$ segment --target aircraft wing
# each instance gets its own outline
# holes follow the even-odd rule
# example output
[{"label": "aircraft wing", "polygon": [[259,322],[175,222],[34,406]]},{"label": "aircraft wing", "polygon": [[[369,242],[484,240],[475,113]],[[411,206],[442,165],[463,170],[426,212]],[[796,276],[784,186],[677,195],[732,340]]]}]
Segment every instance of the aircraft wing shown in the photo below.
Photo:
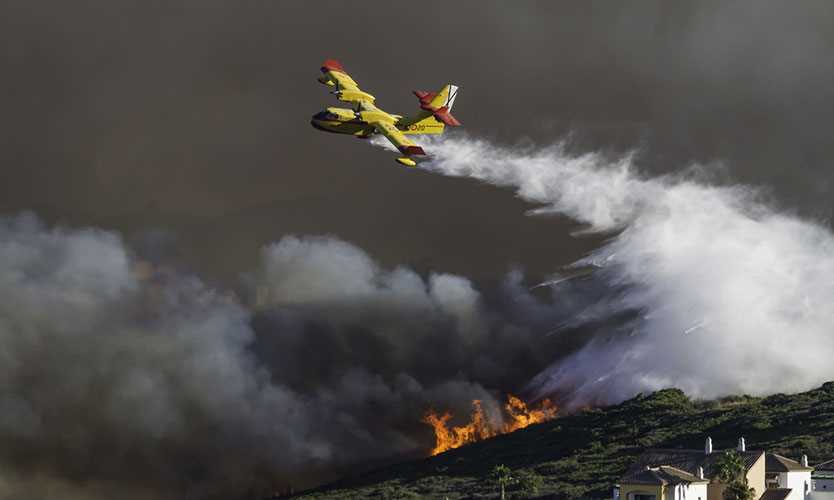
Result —
[{"label": "aircraft wing", "polygon": [[374,96],[361,90],[358,85],[345,70],[341,63],[333,59],[326,59],[320,68],[323,74],[318,80],[323,84],[336,87],[336,90],[332,92],[340,101],[356,103],[372,103],[376,100]]},{"label": "aircraft wing", "polygon": [[322,64],[321,71],[326,75],[322,78],[328,77],[339,89],[356,90],[360,90],[358,85],[347,73],[339,62],[333,59],[328,59]]},{"label": "aircraft wing", "polygon": [[422,156],[427,155],[420,146],[410,140],[399,130],[392,124],[385,121],[379,121],[371,123],[377,131],[388,139],[393,145],[397,147],[400,152],[407,156],[417,155]]}]

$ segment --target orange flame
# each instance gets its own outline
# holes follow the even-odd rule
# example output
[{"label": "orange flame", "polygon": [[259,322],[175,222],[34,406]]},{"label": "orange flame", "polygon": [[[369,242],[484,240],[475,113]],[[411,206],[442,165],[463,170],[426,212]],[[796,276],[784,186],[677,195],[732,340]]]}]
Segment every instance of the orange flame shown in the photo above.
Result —
[{"label": "orange flame", "polygon": [[469,422],[462,426],[448,427],[448,421],[453,417],[448,411],[441,416],[431,411],[423,418],[423,422],[432,426],[435,434],[435,446],[431,451],[432,456],[463,445],[521,429],[535,423],[539,423],[554,418],[557,413],[557,408],[550,400],[546,399],[541,402],[538,408],[528,408],[527,404],[520,399],[512,395],[507,395],[507,402],[504,406],[505,414],[503,424],[497,427],[491,424],[482,407],[480,400],[473,400],[473,411]]},{"label": "orange flame", "polygon": [[532,424],[539,423],[549,420],[555,417],[557,413],[557,407],[548,399],[542,400],[537,409],[531,409],[520,399],[512,395],[508,395],[508,400],[505,409],[511,420],[504,426],[503,433],[507,433],[524,428]]}]

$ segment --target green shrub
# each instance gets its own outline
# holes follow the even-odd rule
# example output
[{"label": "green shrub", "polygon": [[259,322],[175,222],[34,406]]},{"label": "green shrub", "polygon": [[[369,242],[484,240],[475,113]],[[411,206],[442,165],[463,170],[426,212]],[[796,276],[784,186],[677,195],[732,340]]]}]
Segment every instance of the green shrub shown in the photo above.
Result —
[{"label": "green shrub", "polygon": [[589,489],[583,486],[574,485],[569,483],[560,483],[557,487],[555,493],[556,498],[563,500],[584,500],[589,490]]},{"label": "green shrub", "polygon": [[516,473],[517,488],[518,492],[522,495],[521,498],[524,498],[537,495],[544,482],[543,478],[534,472],[526,470],[521,470]]}]

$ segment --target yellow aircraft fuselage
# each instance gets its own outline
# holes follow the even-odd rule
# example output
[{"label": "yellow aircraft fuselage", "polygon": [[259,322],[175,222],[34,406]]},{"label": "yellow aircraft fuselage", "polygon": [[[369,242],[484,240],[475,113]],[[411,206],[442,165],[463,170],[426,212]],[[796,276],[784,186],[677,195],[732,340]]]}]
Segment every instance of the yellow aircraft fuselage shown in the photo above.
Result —
[{"label": "yellow aircraft fuselage", "polygon": [[[327,109],[313,115],[311,119],[311,125],[317,129],[328,132],[351,135],[365,139],[376,132],[374,126],[368,124],[370,112],[357,112],[352,109],[329,107]],[[436,119],[429,113],[423,113],[427,116],[420,116],[419,119],[399,120],[393,124],[405,135],[431,134],[441,134],[444,130],[444,124]]]},{"label": "yellow aircraft fuselage", "polygon": [[311,117],[311,125],[319,130],[365,138],[375,134],[380,134],[390,141],[404,156],[396,159],[399,163],[410,166],[416,166],[416,157],[426,158],[426,154],[420,146],[405,136],[412,134],[439,134],[444,131],[445,125],[459,126],[460,122],[450,114],[459,87],[447,83],[439,92],[414,91],[420,102],[420,111],[409,117],[388,113],[376,106],[374,96],[360,89],[358,85],[347,73],[339,62],[332,59],[324,60],[321,70],[323,75],[318,78],[319,82],[335,89],[332,93],[342,102],[349,103],[353,108],[329,107]]}]

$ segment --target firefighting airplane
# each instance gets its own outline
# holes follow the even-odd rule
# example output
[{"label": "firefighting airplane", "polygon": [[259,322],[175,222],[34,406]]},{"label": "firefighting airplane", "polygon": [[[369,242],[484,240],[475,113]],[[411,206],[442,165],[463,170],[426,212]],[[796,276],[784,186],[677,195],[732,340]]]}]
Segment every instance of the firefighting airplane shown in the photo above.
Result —
[{"label": "firefighting airplane", "polygon": [[405,156],[395,159],[401,164],[412,167],[427,154],[420,146],[408,139],[407,135],[424,134],[442,134],[446,125],[460,127],[461,123],[450,113],[458,91],[458,86],[449,84],[437,93],[418,91],[412,92],[419,98],[421,111],[408,117],[387,113],[374,105],[375,97],[361,90],[358,85],[346,72],[337,60],[329,59],[324,61],[321,70],[323,74],[317,81],[336,88],[333,92],[339,101],[350,103],[351,108],[330,107],[312,116],[311,124],[317,129],[329,132],[353,135],[360,138],[367,138],[378,133],[386,137]]}]

